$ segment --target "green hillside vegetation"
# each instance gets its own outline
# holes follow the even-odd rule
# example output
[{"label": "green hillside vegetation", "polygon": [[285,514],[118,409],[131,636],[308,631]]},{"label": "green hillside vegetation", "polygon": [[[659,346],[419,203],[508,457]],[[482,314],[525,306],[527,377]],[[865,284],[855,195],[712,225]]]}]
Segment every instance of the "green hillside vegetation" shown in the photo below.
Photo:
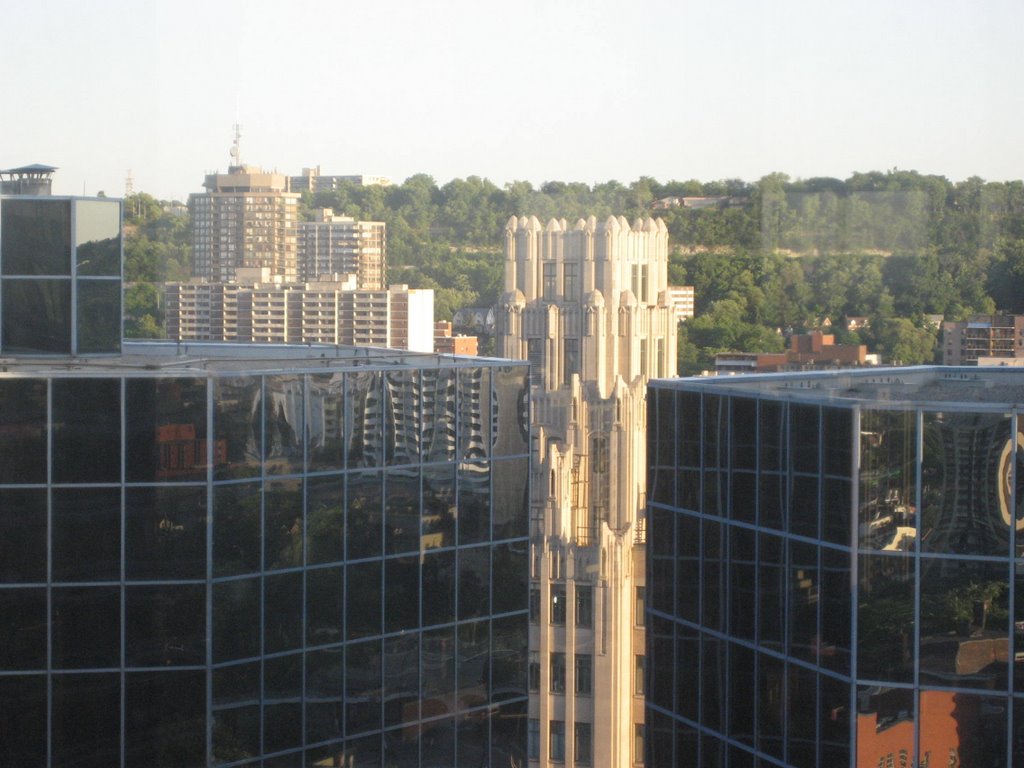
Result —
[{"label": "green hillside vegetation", "polygon": [[[321,206],[361,219],[388,223],[388,282],[435,289],[437,319],[449,319],[457,307],[494,305],[502,289],[504,226],[511,215],[536,215],[539,219],[623,215],[630,219],[654,214],[668,226],[672,251],[669,283],[695,285],[698,317],[684,325],[680,337],[681,372],[705,369],[717,350],[774,351],[782,348],[781,330],[813,330],[827,317],[838,326],[843,316],[867,316],[872,324],[858,335],[836,331],[839,341],[866,343],[887,361],[929,362],[937,355],[937,331],[925,320],[928,314],[954,319],[991,311],[1024,312],[1024,182],[990,183],[976,177],[953,183],[943,177],[895,170],[854,174],[846,180],[823,178],[795,180],[777,173],[750,184],[739,180],[662,182],[644,177],[626,186],[615,181],[596,184],[551,181],[536,188],[523,180],[500,186],[475,176],[442,184],[421,173],[392,188],[345,185],[335,192],[303,196],[303,214]],[[182,278],[191,272],[187,217],[165,212],[148,194],[126,199],[126,280],[137,284]],[[145,288],[133,284],[126,305],[130,334],[159,325],[159,315]],[[700,207],[651,208],[657,200],[670,197],[713,198]]]}]

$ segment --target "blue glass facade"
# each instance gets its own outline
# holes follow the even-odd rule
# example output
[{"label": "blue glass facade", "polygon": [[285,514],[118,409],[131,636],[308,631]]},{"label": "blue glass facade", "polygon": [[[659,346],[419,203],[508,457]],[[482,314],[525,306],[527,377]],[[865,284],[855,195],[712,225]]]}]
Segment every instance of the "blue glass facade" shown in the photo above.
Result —
[{"label": "blue glass facade", "polygon": [[0,766],[112,766],[508,766],[526,752],[528,427],[526,364],[357,350],[125,344],[124,357],[63,365],[11,362],[0,382]]},{"label": "blue glass facade", "polygon": [[1024,373],[1012,370],[921,368],[653,382],[649,390],[649,503],[647,749],[650,766],[854,766],[919,765],[1000,766],[1024,764],[1024,497],[1019,478],[1024,477]]}]

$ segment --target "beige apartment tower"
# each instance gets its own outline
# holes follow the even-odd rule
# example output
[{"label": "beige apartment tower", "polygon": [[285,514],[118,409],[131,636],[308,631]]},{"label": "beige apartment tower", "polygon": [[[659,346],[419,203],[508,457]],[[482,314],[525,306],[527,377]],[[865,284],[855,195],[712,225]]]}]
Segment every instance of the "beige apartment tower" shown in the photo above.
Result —
[{"label": "beige apartment tower", "polygon": [[228,174],[207,174],[204,183],[205,192],[190,195],[189,204],[193,225],[193,276],[213,282],[231,283],[234,279],[238,268],[269,268],[272,275],[292,283],[298,279],[298,246],[297,242],[299,193],[288,192],[288,177],[282,174],[266,172],[251,166],[236,165],[229,168]]},{"label": "beige apartment tower", "polygon": [[572,225],[561,219],[542,225],[535,217],[510,219],[506,228],[505,292],[499,308],[498,355],[531,361],[531,415],[533,450],[531,514],[531,589],[529,749],[531,766],[591,765],[597,768],[617,768],[643,764],[644,642],[643,617],[645,560],[646,384],[649,378],[675,375],[677,322],[667,283],[668,234],[661,220],[582,219]]}]

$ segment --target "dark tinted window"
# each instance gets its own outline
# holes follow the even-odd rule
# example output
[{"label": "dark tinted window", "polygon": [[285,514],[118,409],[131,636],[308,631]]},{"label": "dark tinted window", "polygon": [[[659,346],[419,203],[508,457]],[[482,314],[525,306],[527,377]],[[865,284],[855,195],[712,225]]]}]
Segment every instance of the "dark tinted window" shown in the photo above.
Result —
[{"label": "dark tinted window", "polygon": [[80,483],[119,482],[121,474],[121,410],[120,381],[113,379],[76,378],[72,379],[55,379],[52,384],[53,396],[53,481],[60,483]]},{"label": "dark tinted window", "polygon": [[0,441],[0,483],[45,483],[47,478],[46,458],[47,438],[46,434],[47,420],[46,381],[42,380],[22,379],[0,380],[0,434],[4,435]]},{"label": "dark tinted window", "polygon": [[71,231],[70,200],[56,200],[5,199],[0,206],[0,230],[4,234],[0,244],[0,263],[3,275],[70,275]]},{"label": "dark tinted window", "polygon": [[2,282],[2,343],[5,351],[14,353],[71,354],[71,281],[66,279],[9,279]]}]

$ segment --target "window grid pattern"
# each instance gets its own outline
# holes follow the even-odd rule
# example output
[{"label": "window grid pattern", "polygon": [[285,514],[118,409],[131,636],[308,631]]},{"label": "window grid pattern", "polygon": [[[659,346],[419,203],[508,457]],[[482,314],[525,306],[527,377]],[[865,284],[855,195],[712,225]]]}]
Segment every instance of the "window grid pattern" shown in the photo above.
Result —
[{"label": "window grid pattern", "polygon": [[651,764],[726,766],[726,754],[755,756],[773,765],[874,764],[892,757],[913,764],[938,755],[988,765],[1024,763],[1024,674],[1014,654],[1024,650],[1024,633],[1010,631],[1024,619],[1024,589],[1019,576],[1023,542],[1017,524],[1024,447],[1016,409],[902,407],[885,403],[837,406],[716,393],[712,387],[654,386],[649,390],[648,489],[650,527],[647,581],[646,747]]},{"label": "window grid pattern", "polygon": [[245,765],[271,755],[312,764],[345,754],[366,765],[381,765],[387,752],[400,765],[417,766],[449,752],[454,763],[521,760],[526,750],[528,584],[527,543],[527,431],[521,421],[527,369],[520,365],[437,370],[297,372],[251,376],[131,376],[0,378],[0,430],[11,437],[0,449],[0,602],[5,618],[0,654],[0,704],[5,724],[5,757],[20,765],[142,766]]}]

